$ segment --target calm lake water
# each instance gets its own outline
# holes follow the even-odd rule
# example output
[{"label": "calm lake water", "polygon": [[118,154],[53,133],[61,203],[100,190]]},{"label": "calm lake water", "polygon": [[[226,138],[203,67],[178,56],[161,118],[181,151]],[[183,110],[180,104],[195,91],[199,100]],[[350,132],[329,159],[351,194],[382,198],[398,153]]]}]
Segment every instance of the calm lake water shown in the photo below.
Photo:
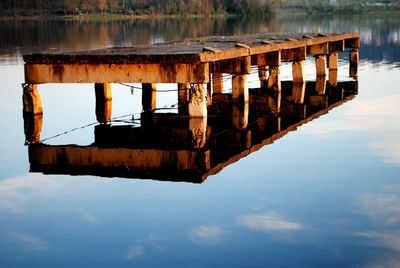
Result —
[{"label": "calm lake water", "polygon": [[[400,19],[397,15],[363,16],[319,16],[281,15],[266,21],[212,20],[115,21],[111,22],[65,21],[1,22],[0,27],[0,94],[2,102],[0,109],[4,121],[0,144],[0,267],[306,267],[400,267]],[[169,41],[211,35],[236,35],[269,32],[358,32],[362,35],[357,96],[269,144],[229,165],[200,184],[181,182],[89,176],[51,175],[30,172],[22,112],[23,54],[46,52],[81,50]],[[96,119],[94,109],[95,98],[92,84],[39,85],[44,110],[42,136],[47,145],[93,144]],[[113,85],[113,117],[136,118],[140,116],[141,93],[122,85]],[[176,103],[176,92],[158,93],[157,108],[168,107]],[[343,54],[339,64],[339,79],[349,81],[347,54]],[[306,61],[306,77],[310,81],[316,76],[312,60]],[[291,65],[284,65],[281,71],[283,81],[291,78]],[[257,86],[256,75],[252,75],[249,86]],[[162,85],[160,89],[169,89],[172,85]]]}]

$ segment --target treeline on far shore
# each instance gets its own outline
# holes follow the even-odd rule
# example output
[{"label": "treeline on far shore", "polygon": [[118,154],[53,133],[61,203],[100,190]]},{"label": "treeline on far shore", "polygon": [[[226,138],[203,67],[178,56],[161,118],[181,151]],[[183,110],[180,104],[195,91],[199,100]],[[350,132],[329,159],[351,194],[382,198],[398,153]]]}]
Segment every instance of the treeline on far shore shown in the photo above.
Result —
[{"label": "treeline on far shore", "polygon": [[274,13],[282,11],[296,12],[297,11],[308,13],[337,13],[341,14],[354,13],[368,13],[393,11],[400,12],[400,0],[0,0],[0,18],[42,17],[55,16],[83,16],[96,18],[115,15],[126,16],[160,17],[165,16],[220,16],[231,15],[251,18],[268,16]]},{"label": "treeline on far shore", "polygon": [[52,16],[75,15],[105,15],[109,14],[132,15],[147,15],[151,16],[166,15],[180,15],[184,16],[197,15],[207,16],[210,15],[223,15],[232,14],[246,16],[263,16],[272,12],[278,5],[279,0],[0,0],[0,15],[16,17],[21,16]]},{"label": "treeline on far shore", "polygon": [[280,0],[280,9],[288,11],[300,11],[308,13],[324,13],[347,14],[363,14],[385,12],[400,12],[400,0]]}]

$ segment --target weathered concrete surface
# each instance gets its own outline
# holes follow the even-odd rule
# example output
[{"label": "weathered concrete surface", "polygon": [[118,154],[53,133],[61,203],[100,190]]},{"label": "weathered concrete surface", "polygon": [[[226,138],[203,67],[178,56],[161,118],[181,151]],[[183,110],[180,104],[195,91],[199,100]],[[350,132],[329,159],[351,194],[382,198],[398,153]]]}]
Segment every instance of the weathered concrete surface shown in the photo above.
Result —
[{"label": "weathered concrete surface", "polygon": [[207,115],[207,105],[205,91],[204,86],[201,84],[195,84],[190,88],[189,105],[188,109],[189,111],[189,116],[194,117],[206,117]]},{"label": "weathered concrete surface", "polygon": [[25,55],[25,81],[32,84],[45,83],[84,83],[88,82],[101,83],[125,82],[138,83],[209,83],[211,73],[224,73],[240,75],[249,74],[251,70],[251,65],[262,66],[279,66],[281,61],[304,61],[307,55],[324,55],[343,50],[346,46],[357,50],[359,46],[359,33],[331,34],[304,34],[272,33],[259,35],[206,37],[199,39],[169,43],[123,48],[114,48],[67,54],[45,54]]},{"label": "weathered concrete surface", "polygon": [[23,87],[23,111],[24,113],[37,114],[41,114],[43,113],[43,109],[41,99],[39,94],[38,91],[37,85],[33,84],[24,84]]}]

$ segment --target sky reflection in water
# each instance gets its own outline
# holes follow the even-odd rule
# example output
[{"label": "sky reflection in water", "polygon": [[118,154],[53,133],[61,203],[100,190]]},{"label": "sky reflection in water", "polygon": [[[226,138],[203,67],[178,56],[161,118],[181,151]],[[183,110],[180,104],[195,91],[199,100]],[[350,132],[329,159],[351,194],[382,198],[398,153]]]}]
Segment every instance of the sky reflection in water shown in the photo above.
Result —
[{"label": "sky reflection in water", "polygon": [[[346,267],[351,266],[372,267],[398,267],[400,263],[400,156],[399,87],[400,81],[398,59],[394,56],[391,63],[374,61],[364,57],[360,65],[359,94],[355,99],[340,106],[224,169],[201,184],[165,182],[142,180],[111,179],[89,176],[63,176],[29,173],[28,149],[24,145],[20,83],[24,80],[22,65],[8,65],[0,69],[3,87],[0,91],[5,102],[0,109],[6,121],[1,140],[0,195],[0,266],[11,267],[55,266],[60,267],[82,267],[90,265],[128,267],[241,267]],[[94,96],[90,85],[67,87],[51,92],[52,86],[41,90],[45,112],[43,135],[47,137],[64,130],[95,121],[94,112]],[[115,107],[115,114],[131,113],[134,101],[140,102],[140,98],[128,98],[130,91],[113,91],[115,101],[121,100]],[[93,128],[88,128],[56,142],[86,143],[93,140]],[[376,51],[386,47],[374,47]]]}]

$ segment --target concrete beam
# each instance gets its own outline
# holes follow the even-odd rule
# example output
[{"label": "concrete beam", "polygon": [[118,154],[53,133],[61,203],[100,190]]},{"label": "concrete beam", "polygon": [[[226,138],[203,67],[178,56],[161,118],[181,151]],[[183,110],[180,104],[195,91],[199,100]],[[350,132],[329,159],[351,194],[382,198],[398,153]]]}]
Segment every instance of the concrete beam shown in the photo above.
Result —
[{"label": "concrete beam", "polygon": [[285,49],[281,50],[281,60],[284,61],[296,61],[305,60],[306,58],[306,47],[304,46],[301,47],[289,49]]},{"label": "concrete beam", "polygon": [[141,148],[137,149],[119,148],[102,148],[94,146],[58,146],[36,145],[29,147],[29,158],[31,165],[42,167],[56,168],[68,170],[79,172],[79,169],[85,168],[87,170],[91,170],[111,168],[121,168],[125,170],[129,169],[133,171],[140,170],[174,169],[178,171],[187,170],[198,170],[205,171],[210,169],[210,151],[176,150],[168,150],[146,149]]},{"label": "concrete beam", "polygon": [[345,47],[347,48],[351,48],[358,49],[360,46],[360,39],[358,36],[357,38],[345,39]]},{"label": "concrete beam", "polygon": [[329,48],[329,47],[328,43],[319,43],[321,44],[310,45],[312,46],[307,46],[307,54],[310,55],[319,55],[328,54]]},{"label": "concrete beam", "polygon": [[261,54],[253,55],[251,59],[252,63],[252,65],[263,66],[279,66],[281,63],[281,53],[278,49],[278,51],[273,51]]},{"label": "concrete beam", "polygon": [[209,63],[191,64],[90,64],[78,63],[76,64],[25,64],[25,81],[32,84],[47,83],[119,83],[121,82],[134,83],[206,83],[209,79]]},{"label": "concrete beam", "polygon": [[219,73],[240,74],[250,74],[251,70],[251,58],[252,57],[248,56],[247,57],[243,57],[237,58],[218,61],[212,63],[211,72],[214,73]]},{"label": "concrete beam", "polygon": [[329,52],[331,53],[333,52],[344,51],[345,47],[345,41],[343,40],[338,40],[340,41],[330,42],[329,43]]}]

